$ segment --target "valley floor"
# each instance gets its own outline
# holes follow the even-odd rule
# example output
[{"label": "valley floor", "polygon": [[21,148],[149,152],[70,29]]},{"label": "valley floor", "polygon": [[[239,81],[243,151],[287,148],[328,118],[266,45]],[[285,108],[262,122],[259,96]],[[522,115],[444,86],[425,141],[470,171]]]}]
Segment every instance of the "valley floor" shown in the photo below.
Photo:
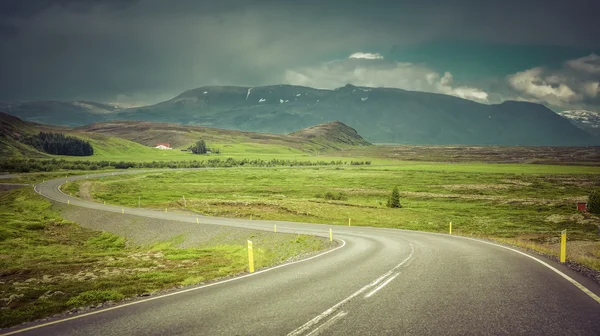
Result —
[{"label": "valley floor", "polygon": [[[587,200],[587,195],[598,186],[600,168],[570,166],[414,163],[391,166],[361,167],[342,166],[329,167],[250,169],[236,168],[179,172],[160,172],[111,177],[67,184],[63,190],[72,194],[108,204],[145,207],[159,209],[180,209],[206,215],[239,218],[248,218],[345,225],[358,225],[397,228],[446,233],[452,221],[454,234],[491,238],[535,249],[551,255],[558,255],[560,231],[567,229],[569,239],[569,260],[600,270],[600,236],[598,232],[600,220],[597,216],[576,211],[576,202]],[[402,209],[386,208],[387,198],[396,185],[400,192]]]}]

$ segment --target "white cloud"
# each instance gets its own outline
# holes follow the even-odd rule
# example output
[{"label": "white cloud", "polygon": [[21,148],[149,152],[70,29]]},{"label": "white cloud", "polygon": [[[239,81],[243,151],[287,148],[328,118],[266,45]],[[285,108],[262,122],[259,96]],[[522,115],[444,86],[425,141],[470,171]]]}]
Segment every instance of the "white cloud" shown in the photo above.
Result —
[{"label": "white cloud", "polygon": [[600,74],[600,57],[594,53],[590,54],[590,55],[576,59],[567,61],[566,64],[573,69],[579,71],[584,72],[590,74]]},{"label": "white cloud", "polygon": [[369,53],[357,52],[349,56],[349,59],[367,59],[371,60],[380,59],[384,59],[384,57],[379,53]]},{"label": "white cloud", "polygon": [[538,102],[556,107],[573,109],[592,108],[597,108],[600,103],[600,57],[594,53],[590,55],[564,62],[563,66],[557,69],[553,69],[542,67],[536,67],[507,76],[507,84],[520,99]]},{"label": "white cloud", "polygon": [[554,75],[545,75],[543,68],[537,67],[508,76],[508,82],[511,87],[521,93],[538,99],[542,101],[546,101],[554,105],[563,106],[566,104],[580,99],[580,96],[572,90],[569,86],[564,83],[564,79]]},{"label": "white cloud", "polygon": [[600,92],[600,82],[589,81],[585,83],[584,82],[583,87],[584,91],[586,95],[590,96],[595,98]]},{"label": "white cloud", "polygon": [[480,102],[488,102],[488,93],[481,89],[468,86],[454,85],[453,75],[449,72],[445,72],[443,76],[425,65],[406,62],[383,61],[378,58],[351,57],[348,59],[335,61],[319,65],[296,69],[286,70],[284,79],[286,83],[321,88],[331,89],[341,87],[347,84],[352,84],[357,86],[399,88],[407,90],[439,93],[451,95]]}]

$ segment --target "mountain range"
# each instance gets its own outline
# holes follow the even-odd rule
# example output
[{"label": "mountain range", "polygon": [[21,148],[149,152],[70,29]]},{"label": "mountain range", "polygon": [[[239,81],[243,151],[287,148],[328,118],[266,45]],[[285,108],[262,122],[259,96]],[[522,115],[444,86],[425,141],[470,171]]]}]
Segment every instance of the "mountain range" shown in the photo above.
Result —
[{"label": "mountain range", "polygon": [[558,112],[559,115],[566,118],[570,121],[576,126],[588,132],[597,136],[600,136],[600,113],[586,110],[568,110],[566,111]]},{"label": "mountain range", "polygon": [[40,102],[0,104],[0,108],[25,120],[71,127],[114,120],[132,120],[175,123],[246,131],[285,134],[314,125],[337,120],[353,128],[368,141],[374,143],[485,145],[516,145],[527,146],[550,145],[600,145],[600,138],[581,125],[571,122],[569,115],[562,116],[539,104],[510,101],[489,105],[442,94],[408,91],[399,89],[358,87],[350,85],[331,90],[288,85],[274,85],[258,87],[208,86],[186,91],[170,100],[153,105],[124,109],[105,104],[89,102]]}]

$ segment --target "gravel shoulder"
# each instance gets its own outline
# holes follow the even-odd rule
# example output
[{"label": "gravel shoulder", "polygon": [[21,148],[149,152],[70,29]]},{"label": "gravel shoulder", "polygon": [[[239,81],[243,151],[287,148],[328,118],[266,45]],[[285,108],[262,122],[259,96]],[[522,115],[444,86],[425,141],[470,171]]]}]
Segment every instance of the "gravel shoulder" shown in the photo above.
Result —
[{"label": "gravel shoulder", "polygon": [[245,245],[248,239],[252,239],[254,245],[266,248],[288,243],[294,234],[278,233],[248,229],[215,225],[189,223],[108,212],[92,209],[67,205],[60,203],[53,203],[53,210],[58,210],[63,218],[90,229],[110,232],[127,238],[129,245],[148,245],[171,240],[177,237],[183,237],[182,242],[176,247],[183,248],[198,248],[222,245]]}]

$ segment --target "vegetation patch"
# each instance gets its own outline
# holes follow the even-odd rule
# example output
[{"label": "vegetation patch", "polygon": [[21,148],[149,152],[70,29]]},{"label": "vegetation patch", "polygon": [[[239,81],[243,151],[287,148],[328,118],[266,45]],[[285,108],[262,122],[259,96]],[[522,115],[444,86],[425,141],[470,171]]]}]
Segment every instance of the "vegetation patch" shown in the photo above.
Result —
[{"label": "vegetation patch", "polygon": [[[353,225],[362,225],[442,232],[447,232],[449,222],[453,222],[453,233],[499,239],[511,239],[527,241],[543,250],[558,253],[552,246],[562,230],[568,229],[569,244],[584,241],[600,244],[598,229],[600,221],[594,214],[577,212],[576,201],[586,201],[599,175],[588,167],[521,165],[400,164],[395,166],[347,167],[338,171],[335,166],[310,169],[239,169],[149,174],[134,180],[116,176],[94,182],[94,198],[101,202],[136,207],[139,195],[143,201],[142,206],[160,209],[166,207],[184,209],[215,216],[247,218],[347,225],[350,217]],[[593,245],[582,246],[579,252],[569,252],[569,259],[578,260],[593,268],[597,263]],[[392,199],[390,191],[395,185],[398,190],[398,198],[401,208],[386,207]],[[332,195],[346,195],[347,200],[324,199],[328,192]],[[323,190],[315,195],[315,190]]]},{"label": "vegetation patch", "polygon": [[[75,311],[84,306],[101,306],[128,297],[143,295],[184,285],[191,285],[247,271],[247,252],[244,238],[243,243],[226,240],[204,242],[202,247],[179,248],[187,237],[180,235],[147,246],[131,244],[123,237],[111,233],[94,231],[65,220],[51,207],[51,203],[30,188],[0,192],[0,215],[3,219],[0,226],[0,329],[21,323],[69,311]],[[265,232],[256,237],[245,237],[253,240],[255,244],[255,264],[257,269],[279,263],[300,254],[313,252],[329,247],[327,240],[310,236],[275,234]]]}]

